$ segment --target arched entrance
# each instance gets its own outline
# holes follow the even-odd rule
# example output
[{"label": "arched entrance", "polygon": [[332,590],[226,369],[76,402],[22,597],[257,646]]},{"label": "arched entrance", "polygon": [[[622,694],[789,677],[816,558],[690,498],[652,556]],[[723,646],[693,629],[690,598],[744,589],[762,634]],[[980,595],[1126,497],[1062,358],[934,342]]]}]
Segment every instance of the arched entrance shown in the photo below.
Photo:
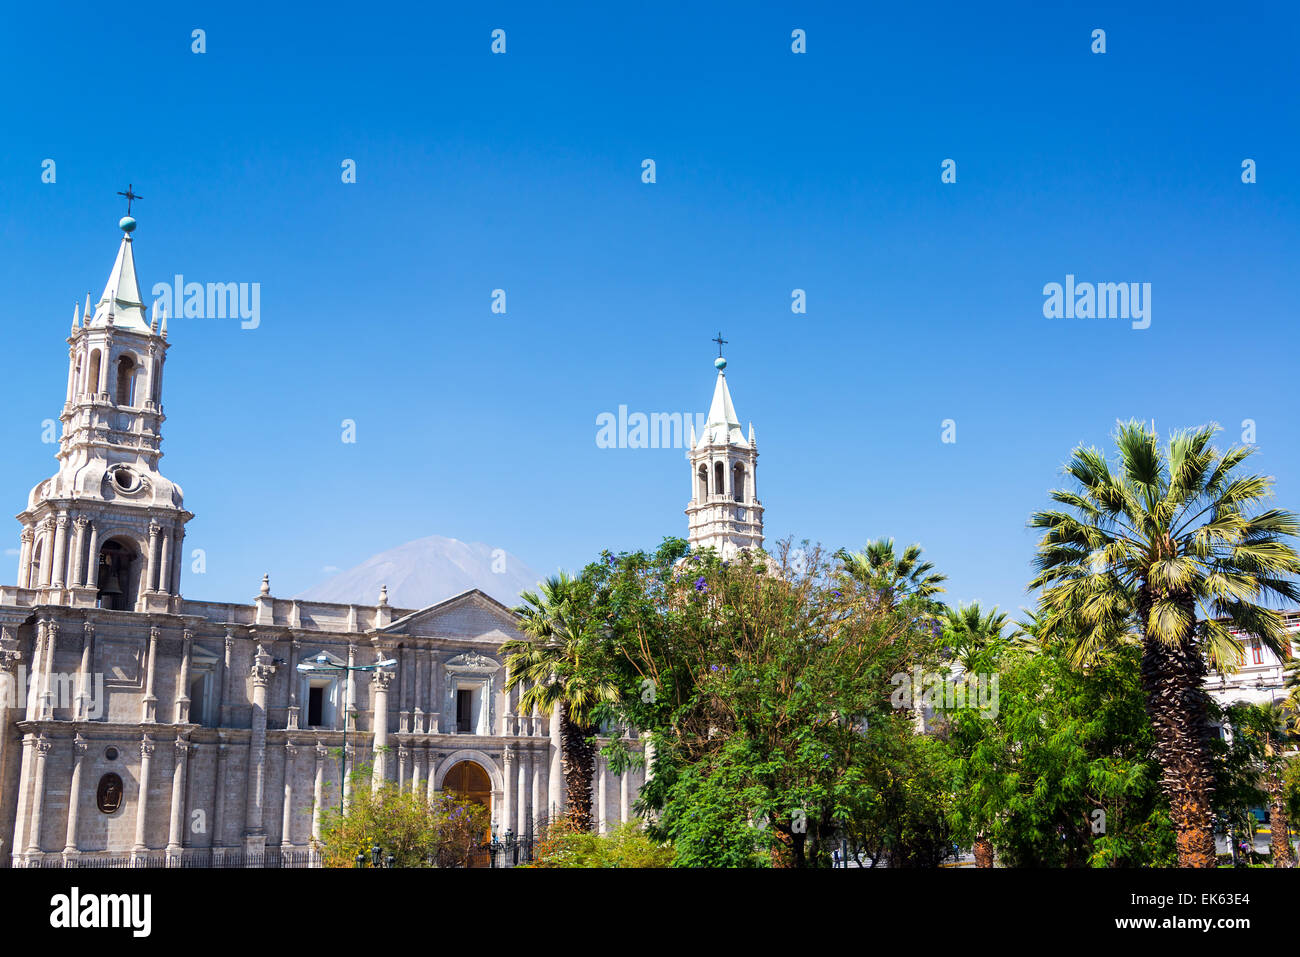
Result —
[{"label": "arched entrance", "polygon": [[[488,826],[483,838],[485,844],[491,841],[492,785],[487,772],[475,761],[463,760],[449,768],[443,779],[442,790],[464,801],[481,805],[488,811]],[[470,866],[490,866],[485,853],[481,860],[475,859]]]}]

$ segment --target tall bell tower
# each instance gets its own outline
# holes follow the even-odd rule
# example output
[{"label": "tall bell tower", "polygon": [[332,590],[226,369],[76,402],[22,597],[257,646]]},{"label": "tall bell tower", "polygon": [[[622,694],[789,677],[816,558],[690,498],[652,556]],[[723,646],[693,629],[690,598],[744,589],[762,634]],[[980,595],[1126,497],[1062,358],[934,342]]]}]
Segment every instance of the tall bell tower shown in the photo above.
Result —
[{"label": "tall bell tower", "polygon": [[93,306],[88,295],[84,313],[75,305],[69,338],[69,367],[56,474],[33,488],[26,509],[17,516],[22,525],[18,584],[36,602],[143,612],[178,611],[184,530],[192,515],[184,509],[182,489],[161,474],[162,377],[167,350],[167,316],[156,303],[148,322],[135,269],[132,234],[137,222],[129,214],[119,221],[123,236],[103,294]]},{"label": "tall bell tower", "polygon": [[688,543],[695,549],[713,547],[723,558],[730,558],[743,549],[761,550],[763,546],[763,507],[756,493],[756,463],[758,455],[752,422],[746,439],[734,409],[725,374],[727,362],[721,355],[721,347],[725,342],[719,332],[719,356],[713,364],[718,371],[713,398],[703,433],[697,437],[692,424],[690,459],[693,496],[685,511],[688,518]]}]

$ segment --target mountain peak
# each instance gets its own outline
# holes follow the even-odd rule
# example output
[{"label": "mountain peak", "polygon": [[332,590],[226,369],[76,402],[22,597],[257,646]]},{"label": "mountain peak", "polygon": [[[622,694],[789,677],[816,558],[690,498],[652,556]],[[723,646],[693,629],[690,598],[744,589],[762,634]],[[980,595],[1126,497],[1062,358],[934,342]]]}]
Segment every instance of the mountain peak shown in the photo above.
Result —
[{"label": "mountain peak", "polygon": [[521,591],[534,588],[541,577],[515,555],[483,543],[468,543],[452,538],[435,535],[411,541],[375,555],[354,568],[338,573],[294,596],[298,599],[348,604],[372,605],[385,585],[390,605],[404,609],[420,609],[476,587],[504,604],[514,607]]}]

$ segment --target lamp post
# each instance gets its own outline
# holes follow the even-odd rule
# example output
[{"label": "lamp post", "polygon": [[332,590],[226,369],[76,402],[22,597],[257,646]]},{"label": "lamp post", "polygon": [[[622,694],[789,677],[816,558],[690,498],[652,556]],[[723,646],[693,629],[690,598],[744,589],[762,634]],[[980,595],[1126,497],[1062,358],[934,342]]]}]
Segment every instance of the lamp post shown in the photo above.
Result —
[{"label": "lamp post", "polygon": [[[300,663],[297,670],[301,673],[321,673],[341,675],[351,672],[372,672],[393,667],[397,664],[396,659],[381,659],[369,665],[351,665],[334,662],[322,651],[313,661]],[[345,699],[343,706],[344,714],[343,739],[340,766],[340,802],[341,814],[345,812],[344,795],[346,784],[346,753],[348,724],[347,703]]]}]

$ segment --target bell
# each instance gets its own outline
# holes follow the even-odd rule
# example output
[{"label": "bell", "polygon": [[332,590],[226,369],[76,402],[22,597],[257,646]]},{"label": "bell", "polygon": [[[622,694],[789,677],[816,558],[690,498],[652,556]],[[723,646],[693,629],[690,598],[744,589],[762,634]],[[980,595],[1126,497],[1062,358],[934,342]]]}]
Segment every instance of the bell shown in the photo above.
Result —
[{"label": "bell", "polygon": [[108,596],[121,596],[122,592],[116,571],[112,571],[102,585],[100,589],[101,594]]}]

